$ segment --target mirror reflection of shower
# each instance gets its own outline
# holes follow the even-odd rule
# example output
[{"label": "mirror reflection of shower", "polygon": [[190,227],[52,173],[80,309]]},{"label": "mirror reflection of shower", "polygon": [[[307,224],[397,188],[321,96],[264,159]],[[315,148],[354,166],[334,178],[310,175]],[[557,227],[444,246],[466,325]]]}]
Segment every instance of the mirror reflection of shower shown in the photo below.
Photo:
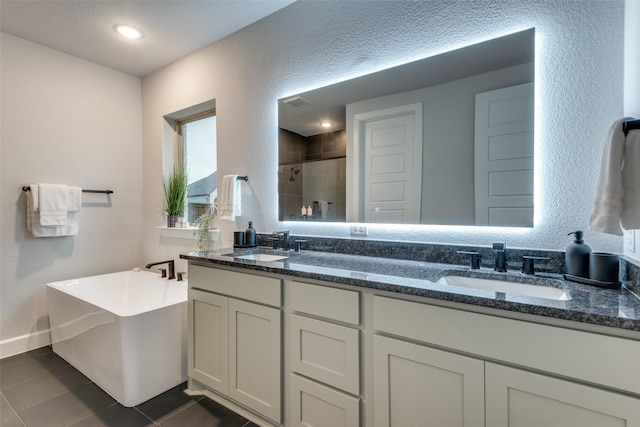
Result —
[{"label": "mirror reflection of shower", "polygon": [[289,180],[290,182],[294,182],[295,181],[294,174],[297,175],[299,174],[300,170],[301,169],[291,168],[290,171],[290,176]]}]

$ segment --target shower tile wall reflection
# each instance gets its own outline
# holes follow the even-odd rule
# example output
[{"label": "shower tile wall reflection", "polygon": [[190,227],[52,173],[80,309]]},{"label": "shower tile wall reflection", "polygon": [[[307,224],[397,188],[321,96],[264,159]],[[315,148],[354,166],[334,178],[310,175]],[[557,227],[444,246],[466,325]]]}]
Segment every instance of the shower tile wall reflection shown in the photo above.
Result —
[{"label": "shower tile wall reflection", "polygon": [[314,212],[315,219],[325,221],[345,221],[346,203],[346,158],[342,158],[312,162],[302,164],[303,186],[303,196],[302,201],[305,206],[313,205],[314,202],[323,200],[328,203],[328,210],[324,216],[319,212]]},{"label": "shower tile wall reflection", "polygon": [[[342,158],[318,161],[288,164],[279,166],[279,182],[280,206],[281,220],[334,221],[346,221],[346,158]],[[314,210],[312,217],[302,217],[301,212],[302,205],[306,207],[312,206]],[[324,216],[318,209],[322,200],[328,202],[328,210]]]},{"label": "shower tile wall reflection", "polygon": [[[345,221],[346,217],[346,132],[343,130],[306,137],[280,128],[279,133],[279,158],[278,181],[280,220],[327,221]],[[310,216],[303,216],[301,212],[302,206],[312,206],[314,213]],[[322,201],[327,202],[328,209],[323,214],[321,209]]]},{"label": "shower tile wall reflection", "polygon": [[[301,213],[302,201],[302,178],[300,174],[302,163],[291,163],[286,165],[280,165],[278,169],[279,203],[279,210],[280,220],[297,220]],[[296,169],[298,172],[297,176],[295,173]]]}]

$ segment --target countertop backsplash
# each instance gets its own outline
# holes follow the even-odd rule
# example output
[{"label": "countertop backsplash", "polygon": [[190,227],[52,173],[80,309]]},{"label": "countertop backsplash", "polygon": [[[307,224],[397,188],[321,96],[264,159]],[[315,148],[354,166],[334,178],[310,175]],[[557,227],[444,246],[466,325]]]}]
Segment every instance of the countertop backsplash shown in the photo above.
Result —
[{"label": "countertop backsplash", "polygon": [[624,285],[633,292],[640,297],[640,262],[629,258],[625,256],[620,256],[620,279]]}]

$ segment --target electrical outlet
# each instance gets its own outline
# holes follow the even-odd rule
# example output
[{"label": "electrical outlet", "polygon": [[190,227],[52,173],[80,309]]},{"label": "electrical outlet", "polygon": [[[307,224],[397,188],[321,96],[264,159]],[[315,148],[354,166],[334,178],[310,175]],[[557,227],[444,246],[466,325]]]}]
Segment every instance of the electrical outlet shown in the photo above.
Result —
[{"label": "electrical outlet", "polygon": [[626,230],[624,233],[624,249],[625,253],[635,253],[635,231],[633,230]]},{"label": "electrical outlet", "polygon": [[367,236],[368,234],[368,229],[366,225],[356,224],[354,224],[350,226],[350,235],[353,236]]}]

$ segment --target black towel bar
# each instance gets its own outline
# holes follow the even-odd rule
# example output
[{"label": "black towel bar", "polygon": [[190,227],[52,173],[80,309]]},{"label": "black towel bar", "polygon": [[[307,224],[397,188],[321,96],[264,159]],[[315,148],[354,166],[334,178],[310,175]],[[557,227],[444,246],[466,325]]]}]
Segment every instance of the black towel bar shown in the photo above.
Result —
[{"label": "black towel bar", "polygon": [[[112,194],[115,192],[111,190],[96,190],[86,189],[82,189],[82,192],[85,193],[93,193],[108,194]],[[31,190],[29,186],[23,186],[22,189],[22,191],[26,192]]]},{"label": "black towel bar", "polygon": [[633,130],[640,129],[640,119],[636,119],[638,120],[630,120],[623,123],[623,131],[626,137],[629,131]]},{"label": "black towel bar", "polygon": [[248,182],[249,179],[248,176],[237,176],[236,180],[242,180]]}]

